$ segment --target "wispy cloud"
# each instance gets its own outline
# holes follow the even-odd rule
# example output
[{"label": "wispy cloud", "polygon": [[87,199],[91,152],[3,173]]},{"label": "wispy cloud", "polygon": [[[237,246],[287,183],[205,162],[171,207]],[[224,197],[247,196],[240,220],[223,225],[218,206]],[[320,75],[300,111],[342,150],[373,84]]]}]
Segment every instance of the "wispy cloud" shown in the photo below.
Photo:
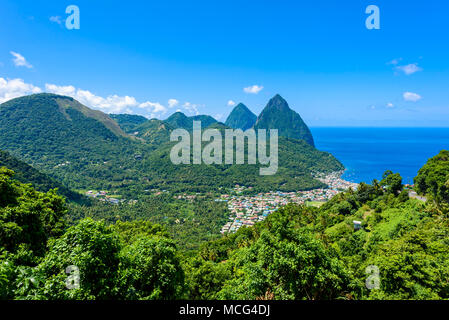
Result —
[{"label": "wispy cloud", "polygon": [[386,106],[388,107],[386,108],[394,108],[394,104],[390,102],[389,103],[388,102]]},{"label": "wispy cloud", "polygon": [[10,53],[14,58],[13,57],[13,62],[15,66],[20,67],[33,68],[33,66],[26,60],[24,56],[19,53],[12,51],[10,51]]},{"label": "wispy cloud", "polygon": [[417,63],[412,63],[414,64],[410,64],[402,66],[397,66],[395,69],[402,72],[406,75],[410,75],[423,70],[421,67],[419,67]]},{"label": "wispy cloud", "polygon": [[387,64],[394,65],[400,64],[398,63],[403,59],[401,58],[396,58],[398,59],[393,59],[393,60],[388,62]]},{"label": "wispy cloud", "polygon": [[234,106],[235,106],[236,103],[232,100],[229,100],[227,103],[227,105],[231,107]]},{"label": "wispy cloud", "polygon": [[62,24],[62,18],[59,16],[52,16],[48,19],[52,22],[56,23],[60,25]]},{"label": "wispy cloud", "polygon": [[198,109],[199,105],[190,103],[191,102],[186,102],[181,106],[185,109],[190,113],[195,115],[199,115],[199,111]]},{"label": "wispy cloud", "polygon": [[253,85],[254,86],[245,87],[243,90],[245,93],[256,94],[260,92],[264,87],[263,86]]},{"label": "wispy cloud", "polygon": [[421,100],[422,98],[419,94],[411,92],[406,92],[402,94],[405,101],[415,102]]}]

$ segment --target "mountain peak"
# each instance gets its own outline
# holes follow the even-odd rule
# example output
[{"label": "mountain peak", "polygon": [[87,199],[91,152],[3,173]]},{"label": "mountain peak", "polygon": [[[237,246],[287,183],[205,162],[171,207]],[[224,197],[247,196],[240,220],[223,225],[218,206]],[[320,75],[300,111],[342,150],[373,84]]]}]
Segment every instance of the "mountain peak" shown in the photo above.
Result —
[{"label": "mountain peak", "polygon": [[239,129],[246,130],[252,127],[255,123],[258,117],[248,109],[243,103],[239,103],[232,111],[228,117],[225,123],[228,127],[235,129]]},{"label": "mountain peak", "polygon": [[287,102],[281,95],[277,94],[272,98],[270,99],[266,107],[267,108],[271,108],[276,109],[280,111],[286,111],[291,110]]},{"label": "mountain peak", "polygon": [[277,94],[269,101],[259,116],[254,127],[256,129],[278,129],[279,136],[282,136],[299,140],[303,140],[313,147],[314,145],[314,141],[310,130],[304,122],[299,114],[290,108],[286,100]]},{"label": "mountain peak", "polygon": [[167,117],[167,121],[169,119],[184,118],[188,118],[187,117],[184,113],[180,111],[176,111],[176,112],[172,114],[168,119]]},{"label": "mountain peak", "polygon": [[218,122],[213,117],[206,115],[187,116],[183,113],[179,111],[177,111],[165,120],[165,123],[168,123],[171,127],[176,128],[182,128],[187,130],[191,130],[193,127],[193,121],[201,121],[201,124],[203,128],[207,127],[212,124]]}]

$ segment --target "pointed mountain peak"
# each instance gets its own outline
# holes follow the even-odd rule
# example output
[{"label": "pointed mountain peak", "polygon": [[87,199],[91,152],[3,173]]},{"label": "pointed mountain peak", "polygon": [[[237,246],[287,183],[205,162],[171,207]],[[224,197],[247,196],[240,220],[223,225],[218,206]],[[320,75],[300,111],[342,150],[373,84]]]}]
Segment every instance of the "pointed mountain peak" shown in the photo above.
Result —
[{"label": "pointed mountain peak", "polygon": [[225,123],[229,127],[235,129],[239,129],[246,130],[252,127],[255,123],[258,117],[248,109],[243,103],[239,103],[232,111],[229,115]]},{"label": "pointed mountain peak", "polygon": [[243,103],[239,103],[234,107],[234,111],[236,109],[246,109],[244,110],[248,109],[249,110],[246,105],[243,104]]},{"label": "pointed mountain peak", "polygon": [[291,110],[287,102],[283,97],[278,94],[277,94],[272,98],[271,98],[266,107],[267,108],[271,108],[283,111]]},{"label": "pointed mountain peak", "polygon": [[313,147],[314,143],[313,137],[309,129],[302,119],[299,114],[290,108],[286,100],[282,98],[278,93],[270,100],[259,116],[255,125],[255,129],[278,129],[279,136],[301,140],[303,140]]}]

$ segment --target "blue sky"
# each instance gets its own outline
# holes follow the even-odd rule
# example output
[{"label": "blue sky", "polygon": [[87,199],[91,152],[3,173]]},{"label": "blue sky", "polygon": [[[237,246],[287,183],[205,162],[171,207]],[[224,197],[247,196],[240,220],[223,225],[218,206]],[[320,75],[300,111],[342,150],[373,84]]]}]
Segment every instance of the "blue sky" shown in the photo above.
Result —
[{"label": "blue sky", "polygon": [[[270,98],[279,92],[310,126],[449,126],[449,1],[411,1],[298,1],[119,1],[42,1],[2,0],[0,8],[0,101],[32,92],[48,91],[72,95],[88,106],[108,112],[130,112],[152,117],[165,118],[178,109],[188,114],[209,114],[223,121],[232,109],[230,101],[244,103],[258,115]],[[380,8],[380,30],[368,30],[365,26],[365,8],[372,3]],[[80,30],[65,29],[66,7],[73,4],[80,8]],[[248,93],[243,88],[256,88]]]}]

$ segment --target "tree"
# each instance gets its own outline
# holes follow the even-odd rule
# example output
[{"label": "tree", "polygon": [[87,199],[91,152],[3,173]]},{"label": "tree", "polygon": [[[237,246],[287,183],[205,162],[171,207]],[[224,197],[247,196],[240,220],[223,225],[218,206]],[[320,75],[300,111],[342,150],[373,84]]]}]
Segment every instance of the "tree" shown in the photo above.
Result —
[{"label": "tree", "polygon": [[394,195],[398,195],[401,191],[403,187],[402,182],[402,178],[399,173],[393,173],[392,171],[388,170],[383,174],[383,178],[380,183],[380,184],[386,191],[386,192]]},{"label": "tree", "polygon": [[185,289],[184,284],[184,272],[181,267],[180,261],[173,241],[169,239],[156,236],[152,237],[144,237],[139,238],[132,244],[121,252],[122,263],[120,272],[121,290],[121,297],[127,299],[180,299]]},{"label": "tree", "polygon": [[47,193],[37,192],[29,185],[22,184],[16,181],[12,180],[13,172],[4,168],[0,168],[0,250],[5,250],[11,253],[16,252],[20,246],[24,246],[35,254],[40,256],[44,254],[47,241],[49,238],[58,236],[63,233],[64,223],[63,217],[66,212],[65,202],[63,198],[57,194],[55,190],[51,190]]},{"label": "tree", "polygon": [[439,154],[429,160],[419,171],[417,176],[414,180],[417,192],[421,194],[428,195],[434,200],[438,208],[444,212],[449,212],[449,151],[443,149]]},{"label": "tree", "polygon": [[[42,296],[46,299],[110,299],[119,297],[116,285],[120,262],[119,256],[120,246],[118,236],[111,231],[102,221],[96,222],[90,219],[86,219],[79,222],[76,226],[70,227],[62,237],[51,242],[49,250],[43,260],[37,267],[35,271],[43,279],[43,283],[39,284],[36,289],[29,292],[27,297],[35,295]],[[70,275],[66,273],[68,267],[79,270],[79,288],[75,287],[68,289],[66,283],[67,279]]]}]

